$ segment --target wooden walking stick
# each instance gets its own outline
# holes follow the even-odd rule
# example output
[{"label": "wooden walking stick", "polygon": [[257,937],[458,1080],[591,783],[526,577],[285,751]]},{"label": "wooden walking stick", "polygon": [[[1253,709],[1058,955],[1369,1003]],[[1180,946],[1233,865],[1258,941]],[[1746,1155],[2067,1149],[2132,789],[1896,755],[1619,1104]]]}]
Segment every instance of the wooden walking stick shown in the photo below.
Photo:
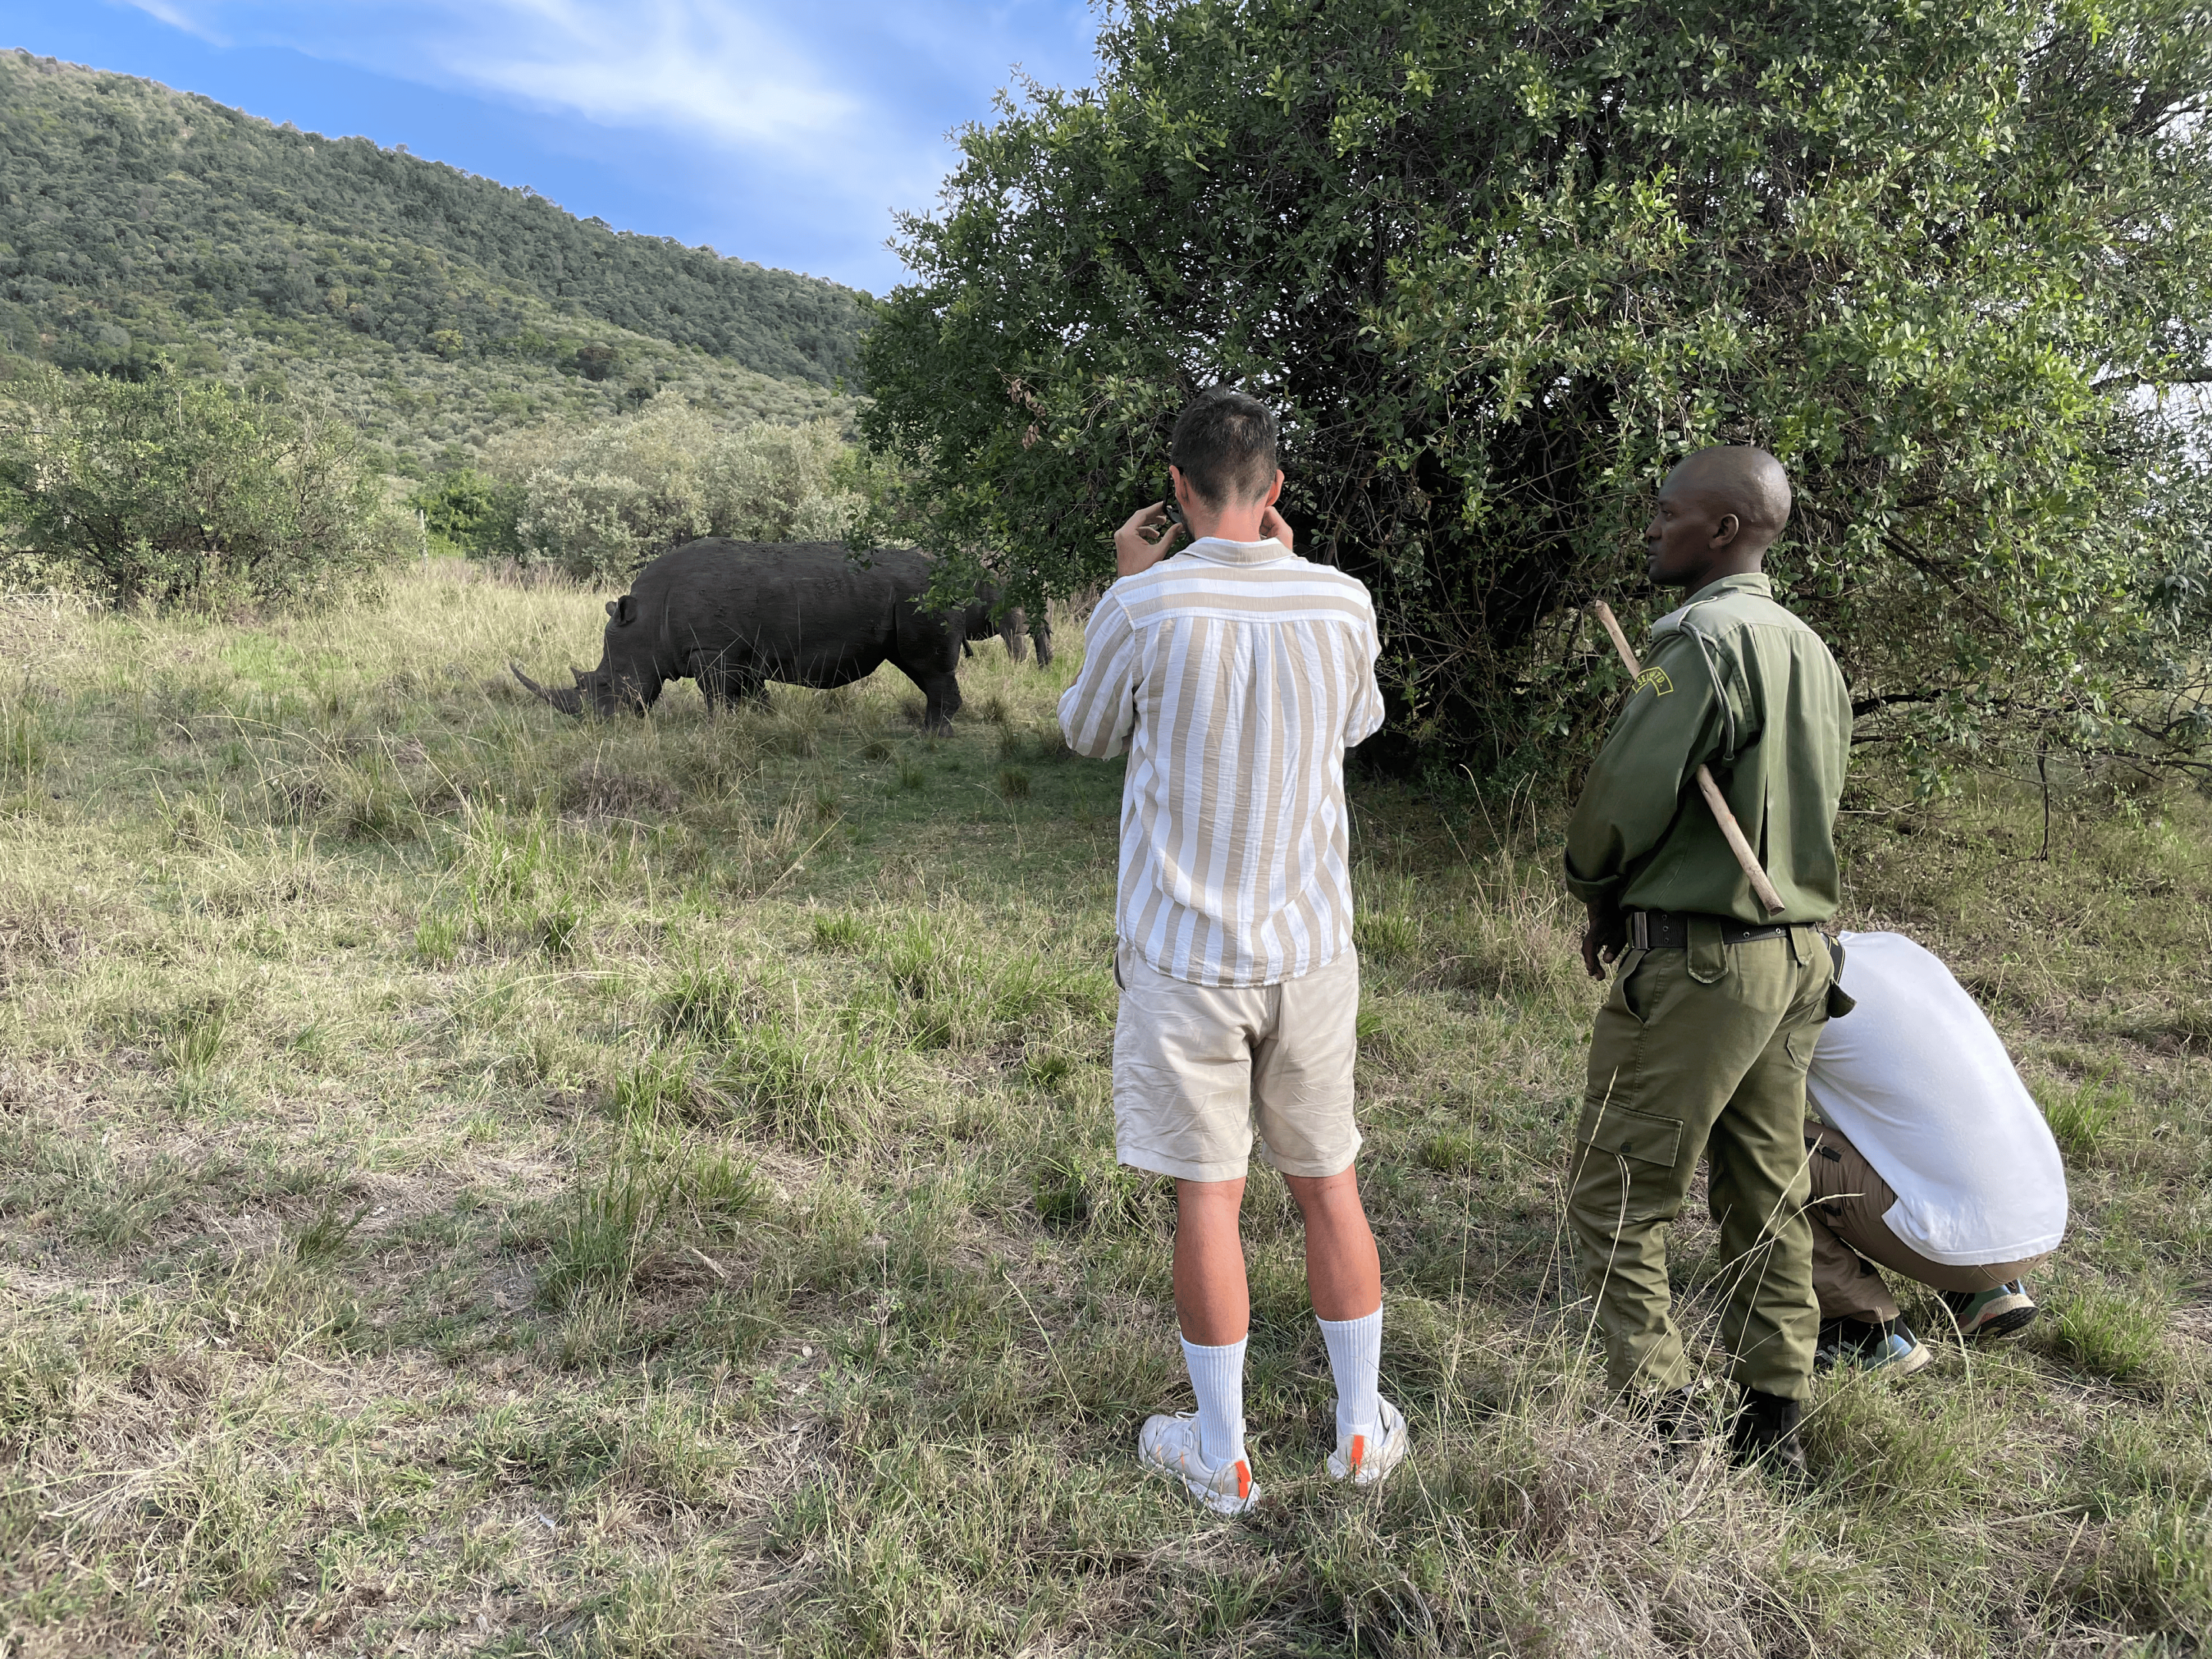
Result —
[{"label": "wooden walking stick", "polygon": [[[1695,779],[1727,842],[1744,872],[1759,902],[1770,915],[1779,914],[1785,908],[1705,763],[1698,764]],[[1601,599],[1595,602],[1593,609],[1632,678],[1640,677],[1642,669],[1609,605]]]}]

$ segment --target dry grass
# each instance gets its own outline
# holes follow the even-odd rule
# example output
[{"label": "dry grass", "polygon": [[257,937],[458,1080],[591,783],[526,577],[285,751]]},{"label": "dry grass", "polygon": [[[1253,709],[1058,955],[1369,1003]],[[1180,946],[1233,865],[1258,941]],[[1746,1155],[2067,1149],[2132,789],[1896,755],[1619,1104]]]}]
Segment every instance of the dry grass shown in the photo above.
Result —
[{"label": "dry grass", "polygon": [[[2044,862],[2039,807],[1999,781],[1944,805],[1853,820],[1851,921],[1901,924],[1942,949],[1992,1006],[2069,1150],[2080,1218],[2031,1336],[1892,1385],[1825,1386],[1813,1419],[1814,1487],[1780,1494],[1705,1450],[1664,1465],[1605,1409],[1582,1307],[1561,1284],[1556,1191],[1591,999],[1550,872],[1559,806],[1370,784],[1358,792],[1366,1176],[1389,1288],[1385,1384],[1414,1419],[1419,1455],[1378,1497],[1352,1498],[1319,1480],[1331,1395],[1285,1194],[1258,1178],[1249,1200],[1255,1454],[1276,1499],[1248,1524],[1211,1524],[1139,1477],[1129,1449],[1141,1414],[1183,1398],[1167,1298],[1167,1196],[1113,1164],[1107,1073],[1116,769],[1066,757],[1049,718],[1072,659],[1042,674],[985,646],[963,674],[970,713],[945,740],[922,738],[896,676],[710,722],[681,687],[648,721],[569,724],[504,677],[590,659],[599,599],[434,567],[357,615],[235,625],[23,611],[0,714],[0,1651],[16,1654],[1316,1653],[1759,1656],[2193,1652],[2212,1614],[2205,1389],[2212,1143],[2205,1124],[2207,820],[2203,807],[2079,781]],[[1685,1301],[1706,1318],[1710,1229],[1684,1223]]]}]

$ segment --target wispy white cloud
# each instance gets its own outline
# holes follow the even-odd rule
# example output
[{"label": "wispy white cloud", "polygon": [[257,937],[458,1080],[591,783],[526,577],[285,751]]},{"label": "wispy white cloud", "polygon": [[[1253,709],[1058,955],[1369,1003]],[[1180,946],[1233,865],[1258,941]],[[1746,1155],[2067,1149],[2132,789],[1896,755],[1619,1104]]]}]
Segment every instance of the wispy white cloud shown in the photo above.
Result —
[{"label": "wispy white cloud", "polygon": [[453,33],[426,43],[445,75],[611,125],[679,128],[711,141],[742,146],[789,147],[849,129],[860,100],[836,86],[805,50],[740,8],[693,0],[635,0],[626,4],[587,3],[586,0],[490,0],[449,8]]},{"label": "wispy white cloud", "polygon": [[1049,80],[1087,73],[1093,20],[1085,0],[118,0],[210,42],[289,49],[382,75],[635,133],[665,135],[672,167],[696,176],[716,168],[757,181],[745,193],[759,203],[767,180],[790,212],[816,224],[846,223],[872,242],[889,232],[891,209],[927,206],[957,154],[946,135],[963,121],[988,117],[991,96],[1018,62]]},{"label": "wispy white cloud", "polygon": [[125,0],[126,3],[164,23],[193,35],[213,45],[224,46],[229,43],[181,6],[168,0]]}]

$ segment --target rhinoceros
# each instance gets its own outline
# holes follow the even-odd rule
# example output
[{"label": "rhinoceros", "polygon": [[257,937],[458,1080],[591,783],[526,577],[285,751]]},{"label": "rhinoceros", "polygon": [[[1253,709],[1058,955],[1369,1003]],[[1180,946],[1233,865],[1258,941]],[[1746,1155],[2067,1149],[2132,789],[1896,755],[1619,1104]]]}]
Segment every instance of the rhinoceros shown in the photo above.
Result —
[{"label": "rhinoceros", "polygon": [[[572,670],[574,687],[550,690],[511,664],[520,683],[554,707],[571,714],[641,711],[653,704],[667,680],[695,678],[709,708],[761,696],[767,681],[831,689],[860,679],[889,660],[912,679],[926,696],[924,726],[943,730],[962,704],[956,672],[966,641],[1000,634],[1017,655],[1024,617],[988,585],[965,607],[948,612],[927,611],[921,604],[933,574],[929,558],[913,549],[877,550],[864,566],[841,544],[757,544],[710,537],[672,549],[641,570],[628,593],[608,602],[602,661],[588,673]],[[1039,633],[1040,655],[1048,661],[1048,635]]]}]

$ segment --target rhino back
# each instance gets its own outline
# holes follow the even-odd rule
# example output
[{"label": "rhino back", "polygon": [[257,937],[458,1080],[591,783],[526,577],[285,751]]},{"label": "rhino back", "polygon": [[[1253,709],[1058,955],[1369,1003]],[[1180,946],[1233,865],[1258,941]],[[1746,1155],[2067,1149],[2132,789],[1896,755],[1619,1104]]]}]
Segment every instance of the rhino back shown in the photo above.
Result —
[{"label": "rhino back", "polygon": [[658,653],[678,674],[696,653],[802,683],[830,684],[872,672],[892,648],[895,611],[918,576],[926,584],[927,568],[918,555],[877,554],[871,568],[859,568],[841,544],[757,544],[709,538],[673,550],[646,568],[635,586],[642,618],[656,623]]}]

